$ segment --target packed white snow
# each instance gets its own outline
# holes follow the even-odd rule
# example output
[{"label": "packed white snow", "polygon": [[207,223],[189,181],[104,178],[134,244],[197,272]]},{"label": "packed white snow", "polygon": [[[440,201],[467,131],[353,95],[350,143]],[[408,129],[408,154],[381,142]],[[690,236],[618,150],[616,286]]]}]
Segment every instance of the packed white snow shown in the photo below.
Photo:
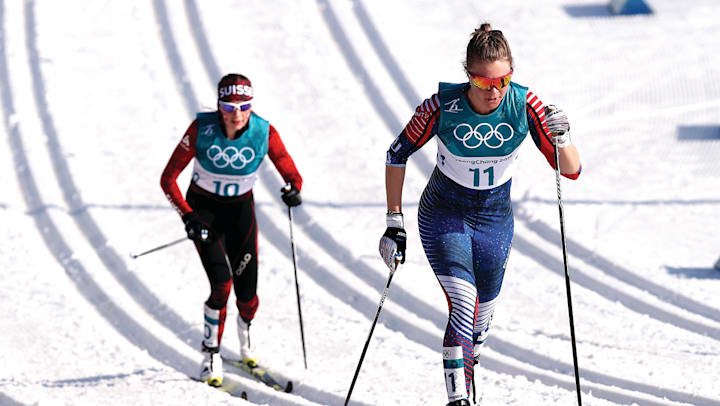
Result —
[{"label": "packed white snow", "polygon": [[[1,49],[0,82],[4,148],[0,148],[0,221],[4,229],[0,258],[4,271],[0,283],[0,404],[15,405],[336,405],[343,404],[389,272],[376,252],[385,224],[384,162],[386,149],[423,99],[435,93],[438,81],[463,82],[462,62],[469,34],[485,20],[507,35],[515,58],[515,81],[569,112],[572,139],[582,155],[583,173],[577,181],[561,181],[583,402],[587,405],[720,405],[720,273],[711,267],[720,254],[720,5],[715,0],[649,0],[653,15],[612,16],[605,2],[584,1],[293,1],[24,1],[0,0]],[[280,393],[227,366],[225,375],[249,393],[246,401],[189,379],[199,371],[203,303],[210,289],[193,244],[188,241],[133,260],[129,256],[185,236],[182,223],[159,189],[160,172],[196,112],[214,109],[216,81],[229,71],[249,75],[255,89],[254,111],[270,121],[278,130],[305,181],[294,227],[308,367],[304,369],[286,208],[278,198],[282,179],[268,162],[254,191],[260,231],[259,308],[251,333],[262,363],[296,384],[293,394]],[[489,340],[475,374],[483,405],[577,405],[554,172],[529,140],[513,182],[515,238]],[[448,305],[423,253],[417,230],[417,204],[436,153],[432,142],[411,158],[403,191],[408,235],[407,262],[396,272],[350,401],[352,405],[446,405],[440,350]],[[234,300],[231,296],[222,351],[237,352]],[[179,179],[183,192],[189,182],[189,169]]]}]

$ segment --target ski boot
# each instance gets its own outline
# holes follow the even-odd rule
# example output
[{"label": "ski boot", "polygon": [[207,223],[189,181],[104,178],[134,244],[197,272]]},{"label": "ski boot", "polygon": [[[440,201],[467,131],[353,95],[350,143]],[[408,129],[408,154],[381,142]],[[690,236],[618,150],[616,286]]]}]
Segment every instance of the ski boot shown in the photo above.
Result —
[{"label": "ski boot", "polygon": [[252,368],[257,367],[257,358],[253,356],[249,330],[251,323],[246,321],[238,314],[237,321],[237,327],[238,335],[240,346],[240,360],[248,366]]},{"label": "ski boot", "polygon": [[461,399],[459,400],[458,400],[448,403],[447,406],[471,406],[471,405],[468,399]]},{"label": "ski boot", "polygon": [[200,380],[206,382],[211,386],[218,387],[222,386],[223,378],[222,360],[220,356],[218,347],[210,348],[203,345],[202,354],[203,352],[204,358],[202,363],[200,375]]}]

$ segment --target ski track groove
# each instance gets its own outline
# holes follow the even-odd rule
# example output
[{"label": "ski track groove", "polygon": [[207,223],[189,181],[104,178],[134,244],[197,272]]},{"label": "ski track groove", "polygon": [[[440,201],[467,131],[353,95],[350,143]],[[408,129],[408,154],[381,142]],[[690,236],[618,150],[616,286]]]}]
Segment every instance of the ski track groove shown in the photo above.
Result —
[{"label": "ski track groove", "polygon": [[[3,85],[4,118],[18,178],[26,204],[47,247],[83,296],[116,330],[133,345],[148,352],[150,356],[165,365],[193,378],[197,363],[163,342],[146,330],[116,304],[92,278],[81,262],[73,258],[73,253],[55,224],[48,214],[33,176],[27,164],[28,160],[18,126],[10,121],[15,112],[4,50],[0,55],[1,61],[0,81]],[[60,145],[52,116],[49,112],[45,98],[45,90],[39,63],[40,59],[37,45],[35,29],[36,23],[34,11],[35,1],[29,0],[25,2],[25,14],[26,44],[33,83],[33,93],[40,118],[48,140],[47,146],[55,170],[56,178],[62,189],[72,217],[106,266],[128,291],[135,289],[150,291],[129,272],[113,249],[105,244],[106,240],[100,230],[86,211],[61,152]],[[297,405],[294,401],[279,398],[273,389],[253,389],[252,386],[262,385],[248,378],[254,384],[248,385],[242,384],[230,376],[225,376],[226,392],[233,396],[239,396],[245,390],[252,390],[254,400],[280,402],[272,404]],[[4,2],[0,1],[0,21],[4,40]],[[144,303],[156,306],[160,302],[151,295]],[[161,304],[163,317],[174,316],[168,308]],[[122,278],[129,275],[129,279]]]},{"label": "ski track groove", "polygon": [[386,45],[381,35],[377,30],[372,20],[364,6],[362,0],[352,0],[352,8],[362,28],[384,66],[392,78],[394,83],[410,107],[413,111],[423,100],[416,92],[392,54]]},{"label": "ski track groove", "polygon": [[[47,139],[47,148],[51,159],[55,177],[60,186],[71,217],[77,224],[83,235],[106,267],[133,297],[143,298],[137,302],[152,315],[160,314],[169,325],[182,331],[188,331],[192,326],[187,323],[156,297],[138,278],[135,274],[128,269],[125,262],[115,250],[107,244],[107,239],[87,209],[82,199],[80,191],[75,184],[70,170],[63,154],[59,136],[54,124],[54,119],[49,111],[44,82],[40,66],[40,57],[36,41],[36,35],[34,31],[34,4],[30,3],[27,12],[27,32],[28,42],[27,46],[30,57],[30,67],[33,79],[33,93],[37,103],[39,116]],[[187,334],[178,337],[188,344],[192,343],[191,337]],[[184,87],[183,92],[192,91]]]},{"label": "ski track groove", "polygon": [[[205,35],[205,29],[196,4],[195,0],[184,0],[185,9],[185,13],[187,17],[196,49],[199,54],[208,77],[212,89],[223,75],[215,57],[214,57],[210,43]],[[194,110],[189,110],[192,114]]]},{"label": "ski track groove", "polygon": [[[12,152],[13,160],[22,194],[29,212],[50,253],[63,268],[80,293],[120,334],[137,347],[151,351],[151,355],[161,363],[187,375],[192,361],[149,334],[112,301],[94,281],[81,263],[73,257],[73,253],[49,215],[42,199],[36,182],[27,164],[28,160],[19,126],[12,122],[15,110],[9,76],[5,46],[0,50],[0,81],[2,85],[3,117],[8,136],[8,143]],[[34,33],[31,26],[34,22],[33,10],[34,2],[28,0],[25,4],[26,29],[32,38],[28,39],[28,44],[34,39]],[[5,42],[5,2],[0,0],[0,29],[3,45]]]},{"label": "ski track groove", "polygon": [[[715,321],[720,322],[720,311],[662,286],[635,273],[615,263],[580,244],[568,238],[568,250],[573,252],[574,257],[629,285],[651,294],[662,300],[667,301],[678,307],[690,312]],[[517,213],[516,217],[522,220],[528,228],[546,241],[556,244],[560,241],[560,234],[544,222],[530,217],[521,208]],[[716,335],[712,337],[718,339],[717,329],[713,329]]]},{"label": "ski track groove", "polygon": [[386,103],[382,94],[365,68],[361,59],[354,49],[350,41],[345,34],[340,22],[334,12],[328,0],[317,0],[318,5],[330,32],[339,49],[341,50],[345,60],[354,77],[361,81],[371,104],[378,115],[379,115],[391,134],[398,134],[403,130],[403,125],[396,115],[392,113],[390,106]]},{"label": "ski track groove", "polygon": [[[342,27],[327,0],[318,0],[322,14],[339,48],[355,75],[362,77],[369,93],[375,94],[372,89],[376,89],[343,31]],[[628,388],[655,396],[664,396],[670,399],[685,402],[699,400],[714,402],[709,404],[720,404],[718,401],[680,392],[625,380],[583,369],[581,375],[600,383]],[[402,90],[405,80],[398,77],[401,73],[399,67],[387,68],[395,63],[394,58],[385,60],[381,57],[389,53],[360,0],[354,0],[353,8],[369,40],[382,60],[386,61],[385,65],[389,73],[400,89],[411,108],[415,108],[411,97]],[[494,337],[485,344],[503,354],[507,354],[521,361],[555,371],[571,371],[570,366]],[[597,287],[602,286],[605,292],[613,292],[616,298],[623,298],[623,304],[632,304],[634,309],[647,309],[650,317],[666,316],[664,321],[672,324],[672,320],[682,323],[680,327],[695,332],[709,332],[715,329],[671,314],[598,282],[589,284]],[[542,252],[524,239],[521,243],[527,254],[531,249]],[[427,173],[429,164],[425,159],[420,162],[415,161]],[[427,318],[437,323],[436,318],[414,311],[418,316]],[[410,306],[404,305],[407,309],[416,309],[415,305],[421,301],[417,300]],[[588,277],[583,277],[581,282],[595,282]],[[555,272],[556,271],[545,263],[538,261],[543,266]],[[371,272],[359,276],[373,275],[380,279],[380,277]],[[386,120],[387,115],[379,114],[382,119]],[[385,122],[388,127],[392,127],[392,122]],[[592,287],[584,286],[592,291]],[[348,267],[352,272],[358,272]],[[529,258],[535,258],[528,254]],[[432,312],[439,313],[433,309]]]},{"label": "ski track groove", "polygon": [[[654,319],[697,334],[703,335],[716,340],[720,340],[720,329],[697,322],[675,314],[648,303],[632,295],[626,294],[606,283],[592,277],[577,268],[572,272],[572,281],[579,285],[597,293],[612,302],[618,302],[627,308],[640,314],[644,314]],[[538,247],[519,235],[515,235],[513,242],[513,247],[535,262],[560,276],[564,276],[563,262],[555,256],[549,254],[544,250]]]},{"label": "ski track groove", "polygon": [[[377,115],[381,117],[383,122],[393,136],[400,134],[404,127],[403,123],[392,111],[386,102],[382,94],[374,82],[371,76],[365,68],[362,61],[344,31],[328,0],[317,0],[318,6],[329,31],[339,50],[342,54],[346,62],[348,67],[353,74],[353,78],[360,80],[365,90],[365,95],[369,100]],[[432,164],[426,156],[421,154],[416,154],[415,161],[419,161],[421,169],[423,168],[428,176],[431,172]],[[391,76],[395,71],[400,72],[399,68],[391,70]],[[371,41],[375,47],[378,41],[373,41],[371,37]],[[411,106],[414,112],[416,105]],[[402,83],[395,80],[393,81],[396,83]],[[426,171],[429,167],[430,171]]]},{"label": "ski track groove", "polygon": [[0,393],[0,404],[7,406],[25,406],[25,404],[19,402],[3,393]]}]

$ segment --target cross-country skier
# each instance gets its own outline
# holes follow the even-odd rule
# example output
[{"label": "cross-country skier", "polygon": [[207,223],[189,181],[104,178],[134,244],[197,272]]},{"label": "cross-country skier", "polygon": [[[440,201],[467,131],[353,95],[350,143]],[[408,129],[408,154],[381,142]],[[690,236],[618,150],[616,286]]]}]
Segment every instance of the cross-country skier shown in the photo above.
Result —
[{"label": "cross-country skier", "polygon": [[485,23],[473,32],[467,47],[464,66],[469,82],[456,84],[440,83],[438,92],[419,105],[406,127],[390,146],[386,157],[387,228],[380,242],[380,254],[389,267],[394,268],[396,259],[405,260],[406,240],[401,201],[406,162],[409,156],[435,137],[438,145],[436,166],[420,200],[418,218],[420,237],[427,257],[448,300],[449,318],[444,337],[442,353],[446,387],[450,406],[469,405],[474,369],[481,346],[486,340],[496,301],[500,290],[511,245],[514,224],[510,196],[511,180],[520,148],[528,133],[548,162],[554,167],[554,144],[559,147],[560,170],[564,176],[576,180],[581,169],[578,151],[571,143],[568,118],[561,109],[550,107],[548,115],[542,101],[527,88],[511,82],[514,66],[510,48],[503,34]]},{"label": "cross-country skier", "polygon": [[[232,284],[239,313],[237,323],[241,356],[246,363],[254,363],[249,340],[249,328],[260,303],[256,294],[258,268],[257,229],[252,188],[256,180],[258,168],[267,154],[283,178],[291,187],[282,191],[282,199],[289,206],[301,205],[300,191],[303,182],[275,127],[252,111],[253,88],[249,78],[238,74],[227,74],[218,83],[217,111],[198,113],[175,149],[161,176],[161,186],[166,196],[181,216],[189,239],[193,240],[210,283],[210,294],[204,306],[204,338],[202,342],[203,361],[199,378],[214,386],[222,385],[222,363],[219,353],[226,315],[226,308]],[[195,157],[191,183],[184,199],[175,179]]]}]

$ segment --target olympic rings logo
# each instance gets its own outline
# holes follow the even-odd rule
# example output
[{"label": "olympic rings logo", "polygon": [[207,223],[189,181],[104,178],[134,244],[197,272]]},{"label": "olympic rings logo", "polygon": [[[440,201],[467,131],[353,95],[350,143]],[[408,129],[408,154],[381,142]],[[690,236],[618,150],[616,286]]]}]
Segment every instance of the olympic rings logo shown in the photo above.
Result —
[{"label": "olympic rings logo", "polygon": [[207,156],[217,168],[226,168],[229,164],[232,168],[241,169],[254,160],[255,156],[255,151],[251,148],[246,146],[239,150],[233,146],[229,146],[223,149],[216,145],[212,145],[207,151]]},{"label": "olympic rings logo", "polygon": [[[462,142],[465,147],[469,149],[474,149],[479,147],[484,144],[489,148],[494,149],[500,148],[506,142],[513,138],[514,134],[513,128],[508,123],[501,123],[494,127],[490,124],[486,123],[481,123],[473,128],[470,124],[462,123],[455,127],[453,133],[456,139]],[[506,138],[500,130],[503,126],[509,128],[509,136]],[[471,138],[478,140],[477,144],[467,143]],[[459,130],[463,131],[462,136],[458,135]],[[496,141],[490,141],[494,138]]]}]

